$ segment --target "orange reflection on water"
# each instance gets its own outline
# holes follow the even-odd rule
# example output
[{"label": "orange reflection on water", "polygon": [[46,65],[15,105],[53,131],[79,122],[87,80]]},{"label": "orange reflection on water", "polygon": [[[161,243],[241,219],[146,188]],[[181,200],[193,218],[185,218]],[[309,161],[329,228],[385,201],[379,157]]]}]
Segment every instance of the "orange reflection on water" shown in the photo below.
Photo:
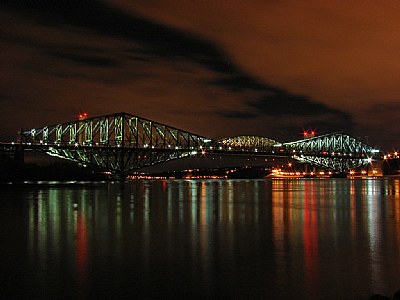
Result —
[{"label": "orange reflection on water", "polygon": [[203,225],[207,224],[207,219],[206,221],[207,213],[207,201],[206,192],[207,194],[206,187],[206,183],[204,180],[202,183],[201,181],[200,196],[201,206],[200,210],[201,214],[200,220],[201,218],[201,224]]},{"label": "orange reflection on water", "polygon": [[351,181],[350,182],[350,213],[351,219],[350,217],[351,227],[351,234],[353,240],[356,236],[356,228],[357,230],[356,221],[356,194],[355,181],[353,180]]},{"label": "orange reflection on water", "polygon": [[272,210],[273,230],[275,247],[282,252],[283,247],[285,227],[284,222],[284,206],[283,202],[286,197],[285,193],[284,180],[274,180],[273,183],[274,192],[272,195]]},{"label": "orange reflection on water", "polygon": [[[393,217],[398,225],[394,228],[395,232],[395,237],[396,235],[399,246],[400,244],[400,179],[395,179],[392,183],[388,185],[388,194],[393,197],[392,206]],[[399,256],[400,254],[400,248],[399,250]]]},{"label": "orange reflection on water", "polygon": [[388,193],[394,196],[394,197],[393,206],[394,204],[393,211],[395,220],[399,223],[400,221],[400,179],[397,179],[393,181],[393,182],[388,188]]},{"label": "orange reflection on water", "polygon": [[293,212],[293,181],[279,180],[273,180],[272,185],[272,215],[273,239],[275,250],[278,254],[276,258],[277,270],[276,268],[277,276],[277,282],[284,284],[288,280],[287,275],[289,275],[285,271],[291,264],[297,264],[298,258],[296,254],[292,257],[287,257],[285,254],[287,246],[299,238],[298,231],[299,229],[296,223],[298,220],[298,214]]},{"label": "orange reflection on water", "polygon": [[316,198],[312,190],[316,188],[314,182],[306,181],[304,183],[304,205],[303,212],[304,218],[303,229],[304,251],[304,259],[307,285],[311,288],[315,284],[314,281],[318,279],[318,219],[317,211],[315,207]]},{"label": "orange reflection on water", "polygon": [[[99,269],[108,271],[106,285],[112,293],[121,281],[134,285],[137,281],[150,290],[154,282],[167,282],[166,286],[182,282],[207,296],[215,296],[222,289],[222,296],[230,295],[239,288],[248,295],[254,291],[267,297],[270,290],[284,300],[297,293],[301,299],[326,299],[337,286],[354,296],[372,293],[392,292],[400,261],[400,179],[374,179],[376,180],[313,179],[249,181],[243,180],[154,181],[134,182],[123,187],[109,183],[88,189],[86,185],[69,188],[34,188],[30,195],[27,215],[29,219],[29,263],[23,269],[39,271],[33,277],[43,286],[51,286],[52,292],[58,292],[60,286],[67,286],[74,296],[85,296],[96,291],[103,278],[99,278]],[[62,282],[52,275],[57,273]],[[104,289],[96,293],[102,296]],[[224,276],[219,282],[214,279]]]}]

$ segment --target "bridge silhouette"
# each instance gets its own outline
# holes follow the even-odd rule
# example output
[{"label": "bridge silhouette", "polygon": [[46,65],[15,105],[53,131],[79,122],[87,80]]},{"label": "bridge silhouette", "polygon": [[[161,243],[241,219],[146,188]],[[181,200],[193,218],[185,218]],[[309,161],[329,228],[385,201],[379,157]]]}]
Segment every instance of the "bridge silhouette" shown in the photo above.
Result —
[{"label": "bridge silhouette", "polygon": [[205,137],[147,119],[122,112],[113,114],[94,117],[48,126],[20,131],[19,140],[11,143],[2,143],[2,151],[12,151],[18,156],[23,156],[23,150],[34,150],[86,165],[93,166],[122,178],[139,169],[161,163],[185,157],[207,155],[234,156],[285,156],[342,174],[359,167],[365,166],[376,159],[380,159],[380,151],[348,135],[341,133],[333,133],[290,142],[282,143],[266,137],[256,136],[239,136],[220,139],[213,139]]}]

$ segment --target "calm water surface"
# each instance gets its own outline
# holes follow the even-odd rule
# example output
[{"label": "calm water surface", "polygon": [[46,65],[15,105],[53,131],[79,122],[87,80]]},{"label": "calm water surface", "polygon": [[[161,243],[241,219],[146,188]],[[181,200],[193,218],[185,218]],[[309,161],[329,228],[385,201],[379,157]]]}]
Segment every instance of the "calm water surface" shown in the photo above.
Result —
[{"label": "calm water surface", "polygon": [[400,177],[375,179],[217,180],[174,180],[115,183],[50,182],[0,185],[1,294],[7,297],[28,298],[75,299],[200,298],[283,299],[367,299],[374,293],[391,295],[400,288]]}]

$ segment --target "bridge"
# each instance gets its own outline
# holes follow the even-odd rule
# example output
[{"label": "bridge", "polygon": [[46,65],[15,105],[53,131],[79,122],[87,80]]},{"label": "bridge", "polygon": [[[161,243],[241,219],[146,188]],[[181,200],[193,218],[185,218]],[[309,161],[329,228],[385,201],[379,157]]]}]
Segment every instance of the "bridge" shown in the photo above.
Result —
[{"label": "bridge", "polygon": [[119,113],[82,119],[64,123],[21,131],[19,140],[11,143],[2,144],[2,150],[14,152],[16,156],[23,156],[23,150],[33,150],[98,168],[124,178],[132,172],[141,168],[176,159],[191,156],[210,155],[275,156],[284,156],[325,168],[337,173],[344,173],[352,169],[364,166],[380,158],[380,151],[348,135],[341,133],[335,133],[312,137],[292,142],[282,143],[266,137],[256,136],[239,136],[215,140],[147,119],[121,112]]}]

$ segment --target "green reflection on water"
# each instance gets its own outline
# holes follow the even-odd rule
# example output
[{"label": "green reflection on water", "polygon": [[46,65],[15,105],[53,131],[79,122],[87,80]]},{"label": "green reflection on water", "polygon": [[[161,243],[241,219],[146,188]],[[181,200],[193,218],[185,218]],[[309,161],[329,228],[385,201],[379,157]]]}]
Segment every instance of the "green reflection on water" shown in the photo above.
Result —
[{"label": "green reflection on water", "polygon": [[[221,288],[220,296],[233,295],[235,290],[251,296],[250,287],[257,296],[264,296],[273,291],[283,298],[290,298],[292,292],[279,286],[302,287],[296,290],[300,296],[323,297],[325,290],[333,290],[333,286],[341,285],[342,291],[356,295],[370,295],[376,292],[389,294],[397,288],[395,278],[400,277],[400,179],[393,179],[337,180],[184,180],[142,181],[120,184],[103,183],[99,184],[66,185],[52,184],[29,187],[22,193],[26,206],[22,208],[27,219],[27,264],[22,266],[30,275],[34,285],[56,294],[67,286],[74,296],[91,294],[95,284],[117,289],[123,282],[140,284],[140,289],[151,295],[151,282],[164,280],[171,285],[182,279],[187,289],[215,296],[216,288]],[[104,277],[111,281],[104,283]]]}]

